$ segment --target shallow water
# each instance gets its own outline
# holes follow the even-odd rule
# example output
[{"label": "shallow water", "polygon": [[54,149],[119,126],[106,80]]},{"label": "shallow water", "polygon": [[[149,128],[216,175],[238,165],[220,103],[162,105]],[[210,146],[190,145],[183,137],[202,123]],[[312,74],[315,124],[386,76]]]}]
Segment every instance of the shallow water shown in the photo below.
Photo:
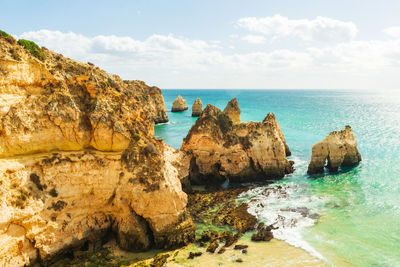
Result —
[{"label": "shallow water", "polygon": [[[259,191],[252,191],[242,196],[241,200],[255,204],[251,211],[264,221],[274,220],[272,214],[278,211],[288,218],[296,217],[300,222],[300,227],[288,227],[286,232],[281,233],[282,238],[292,244],[297,245],[322,258],[330,265],[377,266],[400,266],[400,165],[398,164],[400,156],[400,92],[360,92],[296,90],[165,90],[163,94],[165,99],[167,110],[171,110],[172,102],[179,93],[188,101],[189,110],[179,113],[167,112],[171,122],[155,126],[156,136],[162,138],[171,146],[179,148],[189,129],[196,119],[191,117],[191,105],[197,97],[201,98],[204,107],[209,103],[223,109],[230,98],[237,97],[242,113],[242,121],[260,121],[270,112],[274,113],[282,129],[293,154],[292,158],[296,163],[296,172],[277,183],[290,188],[290,197],[278,199],[259,197]],[[321,140],[331,131],[343,129],[346,124],[352,125],[363,160],[356,168],[341,169],[338,173],[309,177],[306,173],[312,145]],[[313,223],[303,216],[304,222],[297,212],[280,211],[288,208],[307,208],[312,213],[320,214],[318,218],[313,217]],[[263,202],[271,204],[263,207],[257,207],[257,203]]]}]

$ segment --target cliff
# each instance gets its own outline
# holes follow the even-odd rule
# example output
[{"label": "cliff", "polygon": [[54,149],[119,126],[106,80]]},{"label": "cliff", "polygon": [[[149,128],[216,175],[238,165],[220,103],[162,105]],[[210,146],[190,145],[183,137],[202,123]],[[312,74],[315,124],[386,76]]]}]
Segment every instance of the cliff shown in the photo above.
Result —
[{"label": "cliff", "polygon": [[194,239],[194,225],[186,210],[187,196],[182,190],[176,163],[168,155],[173,153],[171,148],[153,137],[153,123],[167,121],[163,99],[159,88],[148,86],[142,81],[124,81],[116,75],[109,74],[90,63],[84,64],[67,58],[44,48],[40,51],[40,56],[18,44],[13,38],[0,38],[0,266],[17,266],[28,265],[38,261],[47,261],[73,249],[92,249],[100,245],[106,235],[113,234],[122,248],[132,250],[145,250],[152,246],[165,248],[181,246]]},{"label": "cliff", "polygon": [[344,130],[336,131],[331,132],[327,137],[312,147],[312,156],[311,161],[308,167],[308,174],[312,174],[323,173],[324,171],[325,164],[329,171],[334,172],[338,171],[338,168],[342,166],[353,166],[361,161],[361,156],[359,152],[357,147],[357,143],[353,132],[350,126],[347,125]]},{"label": "cliff", "polygon": [[292,164],[286,159],[285,144],[282,132],[272,113],[268,114],[263,122],[251,122],[241,123],[240,118],[240,110],[236,99],[232,99],[223,112],[214,106],[208,104],[183,141],[181,150],[185,152],[192,157],[190,165],[189,177],[191,182],[199,184],[210,183],[220,183],[228,179],[233,182],[239,182],[276,179],[282,178],[284,175],[293,171]]}]

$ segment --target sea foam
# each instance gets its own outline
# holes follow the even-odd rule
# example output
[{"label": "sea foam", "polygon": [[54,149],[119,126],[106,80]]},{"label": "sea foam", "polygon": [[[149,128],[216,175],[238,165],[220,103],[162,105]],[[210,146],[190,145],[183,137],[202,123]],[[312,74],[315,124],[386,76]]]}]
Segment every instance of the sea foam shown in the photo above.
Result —
[{"label": "sea foam", "polygon": [[243,201],[249,205],[248,212],[256,217],[260,222],[277,227],[273,232],[275,238],[283,240],[292,245],[303,249],[307,251],[316,258],[324,259],[325,258],[302,238],[302,231],[306,228],[314,225],[319,217],[318,212],[318,208],[324,201],[318,197],[306,195],[307,185],[303,184],[288,183],[280,185],[273,185],[266,187],[261,187],[250,190],[241,194],[237,200]]}]

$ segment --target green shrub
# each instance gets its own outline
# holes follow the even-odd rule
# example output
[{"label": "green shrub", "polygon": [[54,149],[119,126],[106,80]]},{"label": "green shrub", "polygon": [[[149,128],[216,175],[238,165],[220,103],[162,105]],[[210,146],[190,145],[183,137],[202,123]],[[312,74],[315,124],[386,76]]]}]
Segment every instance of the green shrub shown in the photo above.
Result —
[{"label": "green shrub", "polygon": [[35,43],[32,41],[27,40],[23,39],[19,39],[18,42],[18,44],[22,46],[27,50],[34,56],[40,60],[44,60],[45,58],[45,54],[41,48]]},{"label": "green shrub", "polygon": [[0,36],[5,37],[11,36],[9,34],[1,30],[0,31]]},{"label": "green shrub", "polygon": [[11,44],[15,44],[16,42],[16,41],[13,36],[12,36],[4,31],[0,30],[0,38],[4,38],[5,40]]}]

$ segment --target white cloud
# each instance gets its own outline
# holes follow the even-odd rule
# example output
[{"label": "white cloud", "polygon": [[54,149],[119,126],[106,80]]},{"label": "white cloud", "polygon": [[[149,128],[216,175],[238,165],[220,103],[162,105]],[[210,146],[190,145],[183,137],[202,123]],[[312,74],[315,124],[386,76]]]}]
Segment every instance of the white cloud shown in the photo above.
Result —
[{"label": "white cloud", "polygon": [[36,31],[26,32],[17,37],[36,41],[39,44],[43,46],[48,46],[48,48],[55,50],[71,56],[73,55],[80,58],[80,57],[84,56],[91,46],[91,42],[90,38],[77,34],[71,32],[67,33],[63,33],[59,31],[39,30],[41,31]]},{"label": "white cloud", "polygon": [[247,35],[241,38],[241,39],[248,42],[252,44],[260,44],[265,43],[266,39],[264,36],[260,35]]},{"label": "white cloud", "polygon": [[395,38],[400,38],[400,27],[390,27],[383,30],[383,32],[389,36]]},{"label": "white cloud", "polygon": [[241,52],[228,46],[225,50],[219,42],[188,39],[171,35],[153,35],[143,40],[137,40],[130,37],[110,36],[99,36],[89,37],[74,33],[63,33],[58,31],[40,30],[40,31],[24,33],[18,37],[32,40],[41,45],[72,58],[86,62],[90,61],[107,70],[120,75],[125,79],[140,79],[152,84],[168,88],[325,88],[369,88],[373,86],[380,86],[379,81],[387,86],[400,87],[400,79],[398,75],[400,68],[400,40],[370,41],[353,41],[337,44],[322,48],[310,47],[302,51],[295,51],[287,49],[281,49],[269,51],[261,51]]},{"label": "white cloud", "polygon": [[355,24],[351,22],[345,22],[325,17],[318,17],[312,20],[305,19],[293,20],[278,14],[271,17],[258,18],[254,17],[248,17],[242,18],[237,21],[237,26],[248,30],[277,38],[282,37],[294,36],[306,41],[315,41],[328,42],[335,41],[339,42],[344,41],[348,41],[354,39],[358,31],[358,30]]},{"label": "white cloud", "polygon": [[174,37],[173,35],[152,35],[143,41],[136,40],[130,37],[122,37],[113,35],[107,36],[100,35],[93,37],[88,37],[70,32],[68,33],[63,33],[59,31],[41,30],[37,31],[25,32],[18,37],[35,40],[40,44],[47,46],[51,49],[57,50],[69,54],[83,53],[87,54],[94,53],[105,53],[109,54],[128,53],[137,54],[161,52],[188,51],[196,51],[211,48],[216,46],[214,42],[210,44],[201,40],[192,40]]}]

